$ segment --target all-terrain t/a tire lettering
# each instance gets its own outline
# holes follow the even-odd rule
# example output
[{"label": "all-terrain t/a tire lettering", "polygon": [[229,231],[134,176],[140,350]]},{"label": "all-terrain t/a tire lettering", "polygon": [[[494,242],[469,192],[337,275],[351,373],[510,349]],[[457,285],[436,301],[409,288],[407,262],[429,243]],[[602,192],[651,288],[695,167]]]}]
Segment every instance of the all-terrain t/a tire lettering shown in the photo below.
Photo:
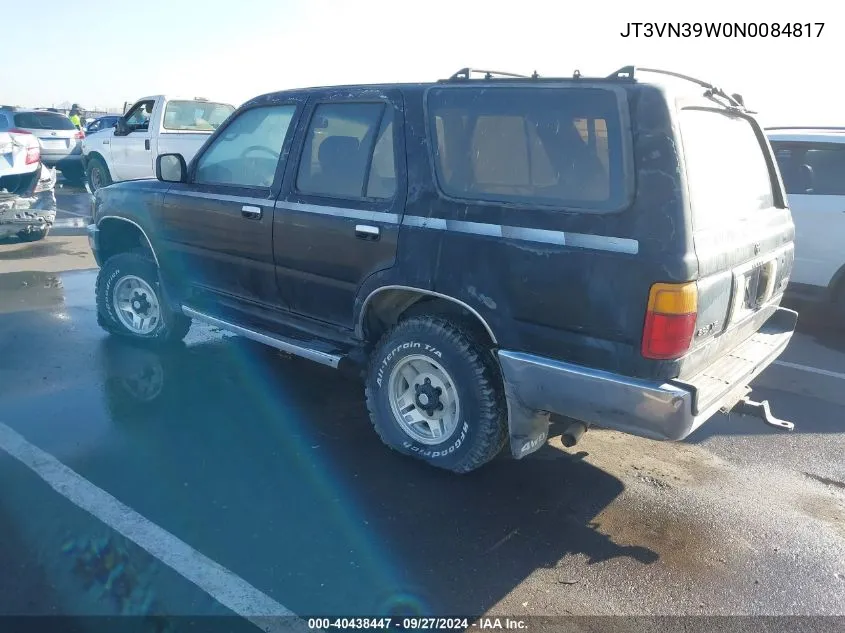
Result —
[{"label": "all-terrain t/a tire lettering", "polygon": [[[476,469],[498,456],[506,441],[506,410],[500,376],[495,363],[483,346],[446,317],[418,316],[400,322],[382,338],[371,358],[366,385],[367,403],[373,425],[384,443],[395,450],[457,473],[466,473]],[[407,394],[404,400],[397,392]],[[435,427],[441,430],[428,432]]]}]

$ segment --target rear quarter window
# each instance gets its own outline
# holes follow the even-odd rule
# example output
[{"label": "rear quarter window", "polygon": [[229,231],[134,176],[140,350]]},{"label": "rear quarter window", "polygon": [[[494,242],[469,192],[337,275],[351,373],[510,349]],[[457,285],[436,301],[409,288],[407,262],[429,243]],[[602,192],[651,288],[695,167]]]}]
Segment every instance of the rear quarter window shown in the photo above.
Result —
[{"label": "rear quarter window", "polygon": [[707,229],[745,219],[772,208],[775,203],[772,177],[764,149],[750,121],[744,117],[710,109],[688,108],[680,111],[680,127],[693,225],[695,229]]},{"label": "rear quarter window", "polygon": [[461,87],[433,89],[428,93],[429,134],[433,137],[435,171],[440,188],[448,196],[471,200],[594,210],[617,210],[627,205],[628,193],[624,176],[624,147],[618,97],[612,90],[584,88]]}]

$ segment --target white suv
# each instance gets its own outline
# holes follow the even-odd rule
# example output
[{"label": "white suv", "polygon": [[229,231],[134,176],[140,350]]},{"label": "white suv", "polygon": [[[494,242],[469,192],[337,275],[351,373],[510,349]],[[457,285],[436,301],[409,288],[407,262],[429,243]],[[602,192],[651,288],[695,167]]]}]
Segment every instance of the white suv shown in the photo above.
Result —
[{"label": "white suv", "polygon": [[788,196],[795,227],[795,261],[788,292],[796,298],[831,302],[845,315],[845,128],[779,128],[767,128],[766,132],[775,153]]}]

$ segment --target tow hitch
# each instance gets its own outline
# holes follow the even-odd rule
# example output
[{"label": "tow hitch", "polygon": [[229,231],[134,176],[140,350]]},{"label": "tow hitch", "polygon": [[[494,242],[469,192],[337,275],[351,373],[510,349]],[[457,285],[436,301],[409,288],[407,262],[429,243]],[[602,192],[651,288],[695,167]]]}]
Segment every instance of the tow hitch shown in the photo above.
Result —
[{"label": "tow hitch", "polygon": [[790,422],[776,418],[771,413],[768,401],[757,402],[752,400],[746,396],[739,401],[730,412],[742,415],[751,416],[760,418],[767,424],[774,427],[790,431],[794,430],[794,424]]}]

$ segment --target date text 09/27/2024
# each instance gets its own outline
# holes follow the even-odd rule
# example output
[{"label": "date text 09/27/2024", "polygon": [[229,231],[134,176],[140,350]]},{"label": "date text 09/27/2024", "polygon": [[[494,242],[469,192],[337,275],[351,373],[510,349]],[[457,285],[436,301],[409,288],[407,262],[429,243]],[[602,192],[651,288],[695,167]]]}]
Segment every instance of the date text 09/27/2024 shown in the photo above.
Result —
[{"label": "date text 09/27/2024", "polygon": [[628,22],[620,33],[621,37],[650,37],[688,38],[692,37],[723,38],[780,38],[821,37],[825,22],[703,22],[663,23],[651,22]]},{"label": "date text 09/27/2024", "polygon": [[309,629],[326,631],[334,629],[363,630],[442,631],[448,630],[463,631],[470,629],[487,630],[524,630],[528,628],[526,621],[521,619],[494,617],[484,617],[476,619],[462,618],[406,617],[402,618],[388,617],[375,617],[373,618],[309,618],[307,623]]}]

